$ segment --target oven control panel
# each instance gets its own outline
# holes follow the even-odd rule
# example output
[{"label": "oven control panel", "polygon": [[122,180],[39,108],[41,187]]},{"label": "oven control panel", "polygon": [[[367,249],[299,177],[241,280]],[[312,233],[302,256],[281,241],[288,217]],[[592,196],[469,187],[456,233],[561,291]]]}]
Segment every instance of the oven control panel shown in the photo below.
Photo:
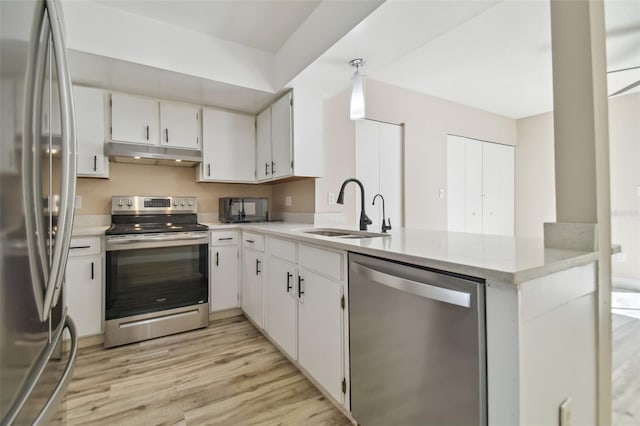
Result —
[{"label": "oven control panel", "polygon": [[147,196],[113,196],[111,206],[111,214],[160,214],[183,213],[197,213],[197,197]]}]

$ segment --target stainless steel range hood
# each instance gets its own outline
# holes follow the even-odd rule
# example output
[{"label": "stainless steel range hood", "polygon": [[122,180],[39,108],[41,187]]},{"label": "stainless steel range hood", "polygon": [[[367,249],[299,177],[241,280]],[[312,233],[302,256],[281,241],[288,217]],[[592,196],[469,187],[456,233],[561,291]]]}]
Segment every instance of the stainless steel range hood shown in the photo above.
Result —
[{"label": "stainless steel range hood", "polygon": [[144,164],[186,167],[193,167],[202,162],[202,152],[189,149],[171,148],[151,145],[133,144],[114,142],[107,142],[105,150],[111,161],[123,163]]}]

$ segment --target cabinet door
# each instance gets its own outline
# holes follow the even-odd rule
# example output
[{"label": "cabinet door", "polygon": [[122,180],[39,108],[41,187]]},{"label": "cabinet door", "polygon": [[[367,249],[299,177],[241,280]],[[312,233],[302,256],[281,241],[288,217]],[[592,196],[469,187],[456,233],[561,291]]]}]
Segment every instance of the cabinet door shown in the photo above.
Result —
[{"label": "cabinet door", "polygon": [[243,259],[241,307],[246,314],[260,327],[264,328],[263,317],[263,254],[250,249],[243,249]]},{"label": "cabinet door", "polygon": [[470,233],[482,233],[482,147],[483,143],[476,140],[467,139],[465,142],[465,164],[466,168],[465,181],[465,232]]},{"label": "cabinet door", "polygon": [[341,383],[343,379],[343,353],[342,349],[343,327],[343,313],[340,302],[342,294],[342,285],[306,269],[301,269],[299,273],[302,279],[299,300],[298,361],[306,371],[338,401],[343,402],[344,400],[341,390]]},{"label": "cabinet door", "polygon": [[483,200],[482,229],[484,234],[513,235],[514,231],[514,147],[492,143],[483,143],[482,179],[483,187]]},{"label": "cabinet door", "polygon": [[74,86],[73,90],[76,114],[76,131],[78,148],[77,163],[77,173],[79,176],[102,177],[108,177],[108,160],[104,154],[105,129],[104,124],[104,94],[102,90],[97,89]]},{"label": "cabinet door", "polygon": [[296,280],[295,265],[270,255],[268,262],[266,284],[265,329],[278,345],[293,359],[297,359],[296,347],[297,319]]},{"label": "cabinet door", "polygon": [[238,248],[233,244],[228,246],[215,246],[211,248],[211,256],[210,263],[211,267],[210,282],[210,293],[209,297],[210,303],[210,312],[239,307],[238,289],[239,279]]},{"label": "cabinet door", "polygon": [[160,116],[161,130],[160,145],[179,148],[196,149],[200,149],[198,128],[199,122],[199,111],[198,107],[169,103],[160,103]]},{"label": "cabinet door", "polygon": [[256,180],[263,181],[271,178],[271,152],[272,130],[272,112],[270,107],[258,115],[256,119]]},{"label": "cabinet door", "polygon": [[271,178],[277,178],[292,175],[292,137],[291,92],[274,103],[271,108],[271,116],[272,127],[271,131],[272,137],[272,148]]},{"label": "cabinet door", "polygon": [[69,257],[67,264],[65,279],[65,296],[69,314],[75,321],[79,337],[98,334],[102,332],[102,264],[100,256],[82,256],[80,257]]},{"label": "cabinet door", "polygon": [[115,93],[111,95],[112,133],[112,140],[125,142],[157,145],[159,142],[159,109],[157,101],[150,99]]},{"label": "cabinet door", "polygon": [[203,143],[202,147],[203,159],[201,172],[203,180],[243,182],[253,182],[255,178],[255,120],[253,116],[228,112],[219,110],[203,110]]}]

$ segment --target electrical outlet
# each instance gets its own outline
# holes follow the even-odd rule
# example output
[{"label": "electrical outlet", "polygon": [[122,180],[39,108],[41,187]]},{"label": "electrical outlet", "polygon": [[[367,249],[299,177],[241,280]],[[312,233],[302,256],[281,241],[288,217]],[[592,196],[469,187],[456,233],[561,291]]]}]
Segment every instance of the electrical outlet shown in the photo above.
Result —
[{"label": "electrical outlet", "polygon": [[570,397],[568,397],[559,405],[559,426],[572,426],[572,418],[571,413],[572,405],[572,401]]},{"label": "electrical outlet", "polygon": [[290,207],[292,206],[292,196],[288,195],[286,196],[285,197],[285,206]]},{"label": "electrical outlet", "polygon": [[445,193],[443,188],[440,188],[439,191],[439,197],[440,199],[444,199]]},{"label": "electrical outlet", "polygon": [[328,192],[328,205],[334,205],[335,203],[335,193]]},{"label": "electrical outlet", "polygon": [[82,207],[82,196],[76,195],[75,200],[75,209],[81,209]]}]

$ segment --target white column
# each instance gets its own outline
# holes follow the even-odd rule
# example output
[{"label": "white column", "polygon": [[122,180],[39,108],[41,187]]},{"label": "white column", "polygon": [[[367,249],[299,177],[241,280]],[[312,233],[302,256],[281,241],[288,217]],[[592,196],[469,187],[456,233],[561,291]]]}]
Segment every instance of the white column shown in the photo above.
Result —
[{"label": "white column", "polygon": [[[599,250],[598,285],[598,425],[611,425],[611,329],[610,306],[611,271],[610,200],[608,138],[608,103],[607,99],[604,6],[603,1],[573,0],[551,0],[555,151],[556,195],[556,215],[558,223],[581,224],[593,224],[594,231],[592,244]],[[548,234],[554,227],[545,228],[545,241]],[[568,240],[574,240],[578,237],[565,234]],[[570,226],[569,230],[581,227]]]}]

